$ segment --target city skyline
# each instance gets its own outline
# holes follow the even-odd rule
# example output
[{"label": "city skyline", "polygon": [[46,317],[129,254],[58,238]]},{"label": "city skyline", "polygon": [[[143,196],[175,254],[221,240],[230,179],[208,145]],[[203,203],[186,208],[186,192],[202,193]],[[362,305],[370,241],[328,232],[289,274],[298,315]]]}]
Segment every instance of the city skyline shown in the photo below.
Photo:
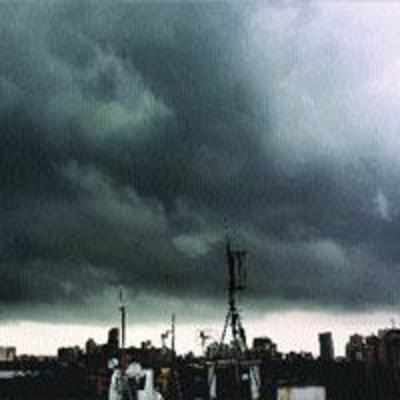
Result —
[{"label": "city skyline", "polygon": [[[351,315],[343,317],[341,321],[337,320],[338,316],[324,314],[290,311],[282,315],[278,312],[266,314],[263,319],[245,321],[245,327],[250,345],[255,337],[268,337],[276,343],[279,351],[284,353],[295,352],[311,352],[316,358],[319,354],[319,347],[318,334],[328,331],[332,333],[335,355],[339,357],[345,356],[345,347],[351,335],[358,334],[364,336],[377,335],[380,330],[399,327],[390,315],[382,314],[372,314],[374,323],[371,323],[371,315],[355,317]],[[57,324],[25,322],[3,324],[1,333],[2,337],[0,346],[15,346],[18,354],[53,356],[57,354],[58,348],[65,347],[78,346],[84,350],[87,339],[94,339],[96,343],[102,343],[106,341],[108,330],[112,327],[119,327],[117,318],[112,325],[101,325]],[[192,351],[197,355],[201,355],[202,349],[200,338],[200,331],[204,330],[210,337],[209,345],[212,341],[219,341],[222,329],[221,321],[211,321],[203,325],[179,323],[179,318],[177,322],[176,342],[177,352],[183,355]],[[128,323],[127,330],[127,346],[133,346],[140,347],[141,343],[150,340],[153,346],[161,347],[161,334],[170,328],[168,319],[164,323],[137,325]],[[166,345],[170,348],[170,340],[166,340]],[[302,330],[297,334],[297,326]],[[303,325],[309,326],[304,331]],[[332,326],[336,327],[333,331]]]}]

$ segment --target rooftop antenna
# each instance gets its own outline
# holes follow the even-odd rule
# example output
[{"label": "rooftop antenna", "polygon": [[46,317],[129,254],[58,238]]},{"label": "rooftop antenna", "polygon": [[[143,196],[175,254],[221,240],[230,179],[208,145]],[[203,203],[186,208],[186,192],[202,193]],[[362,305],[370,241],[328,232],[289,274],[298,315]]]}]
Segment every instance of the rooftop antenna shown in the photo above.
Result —
[{"label": "rooftop antenna", "polygon": [[225,340],[227,331],[229,325],[231,332],[232,340],[234,348],[239,352],[243,352],[247,347],[245,330],[242,324],[241,316],[237,306],[237,296],[239,292],[245,289],[246,272],[244,263],[247,253],[247,251],[240,249],[233,250],[229,236],[226,234],[226,256],[228,271],[228,309],[222,334],[220,344],[221,348]]},{"label": "rooftop antenna", "polygon": [[210,334],[208,334],[206,330],[200,330],[199,333],[200,344],[202,349],[202,354],[205,355],[206,351],[206,343],[212,338]]},{"label": "rooftop antenna", "polygon": [[173,355],[174,358],[175,356],[175,349],[176,331],[176,317],[174,312],[171,317],[171,348]]},{"label": "rooftop antenna", "polygon": [[162,347],[165,348],[166,346],[166,341],[170,334],[171,336],[171,350],[174,356],[175,354],[175,349],[176,329],[176,317],[174,312],[171,316],[171,325],[170,329],[167,330],[161,334]]},{"label": "rooftop antenna", "polygon": [[166,347],[166,339],[167,339],[169,335],[169,331],[164,331],[166,332],[162,332],[160,336],[161,336],[161,338],[162,348],[165,349]]},{"label": "rooftop antenna", "polygon": [[119,298],[120,304],[119,308],[121,315],[121,349],[125,348],[126,328],[126,305],[124,299],[123,293],[123,289],[124,288],[120,287],[119,294]]},{"label": "rooftop antenna", "polygon": [[[225,318],[225,322],[219,347],[220,356],[223,356],[223,345],[229,325],[231,331],[232,341],[232,345],[235,352],[234,359],[236,359],[236,384],[239,385],[241,384],[240,378],[239,359],[248,348],[247,343],[245,330],[243,326],[241,316],[236,304],[238,292],[244,290],[246,286],[246,275],[245,262],[247,255],[247,251],[242,249],[233,249],[229,235],[226,233],[226,255],[228,274],[228,310]],[[249,374],[253,382],[258,393],[260,389],[259,373],[256,366],[249,366]],[[241,399],[240,391],[236,391],[235,399]],[[255,398],[260,397],[257,394]]]}]

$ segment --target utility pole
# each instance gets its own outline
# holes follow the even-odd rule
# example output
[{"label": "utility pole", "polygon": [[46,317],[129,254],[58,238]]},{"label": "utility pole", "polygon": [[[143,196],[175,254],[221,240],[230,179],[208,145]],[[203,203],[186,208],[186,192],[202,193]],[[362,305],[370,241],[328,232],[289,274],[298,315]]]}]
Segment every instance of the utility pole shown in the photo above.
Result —
[{"label": "utility pole", "polygon": [[163,346],[165,346],[165,341],[168,337],[170,333],[171,337],[171,350],[172,356],[171,360],[172,378],[173,376],[172,383],[170,389],[172,394],[172,398],[179,400],[183,400],[183,396],[182,389],[180,383],[179,372],[176,363],[177,358],[176,357],[176,318],[175,313],[172,313],[171,318],[171,324],[170,328],[161,335]]}]

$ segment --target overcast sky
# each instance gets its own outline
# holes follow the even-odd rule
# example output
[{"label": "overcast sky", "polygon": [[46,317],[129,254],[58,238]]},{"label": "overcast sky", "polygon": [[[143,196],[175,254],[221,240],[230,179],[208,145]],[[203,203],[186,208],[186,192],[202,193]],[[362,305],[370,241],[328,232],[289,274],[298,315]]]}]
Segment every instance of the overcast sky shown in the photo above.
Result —
[{"label": "overcast sky", "polygon": [[[400,307],[400,156],[400,4],[396,2],[277,1],[216,3],[212,2],[58,1],[1,1],[0,6],[0,317],[6,331],[21,323],[106,327],[116,320],[117,288],[124,285],[132,322],[141,327],[143,334],[152,326],[165,323],[173,311],[186,326],[215,325],[224,318],[226,293],[224,249],[226,226],[235,244],[248,249],[248,287],[241,302],[254,335],[263,320],[286,314],[285,326],[296,311],[300,337],[310,318],[329,318],[331,330],[341,330],[351,316],[371,315],[371,329]],[[290,343],[290,333],[272,339]],[[267,323],[261,334],[270,333]]]}]

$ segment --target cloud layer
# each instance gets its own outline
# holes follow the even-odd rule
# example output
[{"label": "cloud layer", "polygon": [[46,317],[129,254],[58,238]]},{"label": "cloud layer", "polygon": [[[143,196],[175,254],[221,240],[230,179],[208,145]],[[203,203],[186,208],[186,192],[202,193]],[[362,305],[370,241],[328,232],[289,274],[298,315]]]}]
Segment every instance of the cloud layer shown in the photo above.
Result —
[{"label": "cloud layer", "polygon": [[190,319],[194,304],[224,304],[224,240],[226,223],[234,230],[234,239],[250,251],[248,300],[255,312],[283,305],[371,309],[398,305],[397,284],[400,277],[399,225],[399,124],[395,114],[400,102],[397,89],[400,60],[396,54],[400,30],[396,23],[400,10],[396,4],[288,3],[237,4],[205,3],[190,4],[118,2],[6,2],[0,4],[0,171],[0,303],[5,317],[54,320],[68,314],[71,319],[88,318],[82,307],[98,309],[89,318],[103,319],[112,290],[122,284],[132,298],[142,305],[138,318],[159,317],[172,304]]}]

